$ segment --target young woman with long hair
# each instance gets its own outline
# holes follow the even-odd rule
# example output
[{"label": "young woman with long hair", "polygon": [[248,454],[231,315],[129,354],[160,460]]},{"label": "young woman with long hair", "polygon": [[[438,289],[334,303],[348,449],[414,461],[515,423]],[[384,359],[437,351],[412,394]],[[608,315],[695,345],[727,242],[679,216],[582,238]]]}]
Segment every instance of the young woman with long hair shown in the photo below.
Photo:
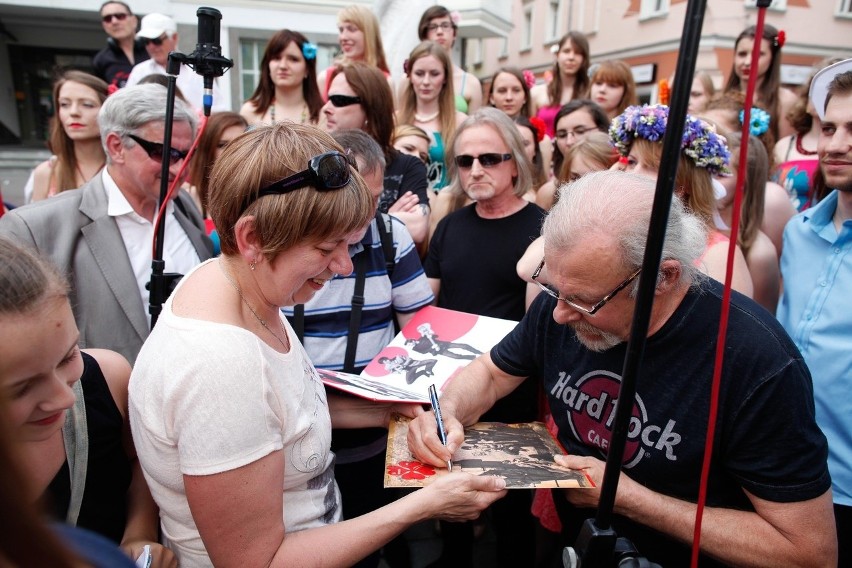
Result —
[{"label": "young woman with long hair", "polygon": [[323,100],[327,100],[331,79],[331,75],[334,67],[340,64],[357,61],[376,67],[383,72],[393,90],[393,85],[383,46],[379,23],[374,13],[367,7],[363,5],[350,5],[339,11],[337,20],[338,30],[338,40],[341,51],[341,55],[337,58],[332,66],[322,71],[317,79]]},{"label": "young woman with long hair", "polygon": [[530,117],[530,90],[523,72],[515,67],[503,67],[494,73],[489,86],[488,101],[490,105],[504,112],[513,120],[519,116]]},{"label": "young woman with long hair", "polygon": [[99,110],[107,95],[107,84],[101,79],[83,72],[71,70],[62,74],[54,85],[52,98],[55,113],[51,125],[48,145],[54,156],[38,165],[33,171],[24,193],[32,196],[31,201],[41,200],[66,190],[81,187],[103,168],[106,162],[97,120]]},{"label": "young woman with long hair", "polygon": [[453,83],[451,79],[452,63],[445,49],[435,42],[425,41],[416,46],[410,54],[405,71],[409,79],[409,83],[401,97],[401,107],[397,112],[397,124],[414,124],[429,133],[433,140],[429,152],[430,162],[428,168],[429,189],[436,192],[448,184],[445,163],[445,148],[451,147],[456,126],[466,118],[465,114],[456,110]]},{"label": "young woman with long hair", "polygon": [[325,130],[332,133],[348,129],[361,129],[377,142],[383,151],[386,165],[382,192],[379,197],[378,209],[383,212],[393,214],[405,223],[415,243],[424,247],[427,241],[429,218],[429,200],[427,196],[426,166],[419,159],[399,152],[392,144],[394,128],[393,95],[382,73],[376,68],[361,62],[353,62],[340,65],[334,70],[329,91],[329,100],[323,108]]},{"label": "young woman with long hair", "polygon": [[760,54],[756,71],[751,69],[752,52],[755,40],[756,26],[750,26],[741,32],[735,42],[732,67],[723,91],[737,91],[745,93],[749,76],[755,72],[757,79],[753,104],[769,112],[770,118],[770,129],[775,140],[793,133],[793,129],[786,118],[790,106],[795,103],[796,95],[781,85],[780,71],[781,63],[781,50],[785,40],[785,33],[766,23],[760,41]]},{"label": "young woman with long hair", "polygon": [[563,36],[559,41],[552,70],[552,78],[550,82],[533,86],[530,91],[531,115],[541,118],[545,123],[547,129],[546,134],[552,138],[555,131],[555,117],[561,107],[574,100],[588,97],[590,83],[588,74],[590,53],[588,40],[581,32],[571,31]]},{"label": "young woman with long hair", "polygon": [[240,113],[250,125],[289,120],[295,122],[317,124],[323,102],[317,85],[316,62],[317,47],[311,43],[299,32],[283,29],[272,36],[266,46],[260,68],[261,78],[252,96],[241,106]]}]

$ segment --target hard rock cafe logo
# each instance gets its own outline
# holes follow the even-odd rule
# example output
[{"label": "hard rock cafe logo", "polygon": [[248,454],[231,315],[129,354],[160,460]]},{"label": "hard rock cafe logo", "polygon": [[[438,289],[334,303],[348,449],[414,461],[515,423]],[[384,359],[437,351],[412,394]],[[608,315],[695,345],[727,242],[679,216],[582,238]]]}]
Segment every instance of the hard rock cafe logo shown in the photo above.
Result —
[{"label": "hard rock cafe logo", "polygon": [[[584,375],[570,386],[571,374],[559,372],[559,378],[549,393],[565,404],[568,422],[576,438],[587,444],[598,447],[604,455],[608,452],[621,376],[607,371],[597,370]],[[640,396],[636,395],[629,427],[623,463],[625,468],[631,468],[640,462],[642,458],[654,450],[662,452],[668,460],[677,461],[676,446],[681,442],[681,435],[674,431],[677,422],[670,419],[664,427],[649,423],[646,407]],[[554,404],[554,413],[559,412]]]}]

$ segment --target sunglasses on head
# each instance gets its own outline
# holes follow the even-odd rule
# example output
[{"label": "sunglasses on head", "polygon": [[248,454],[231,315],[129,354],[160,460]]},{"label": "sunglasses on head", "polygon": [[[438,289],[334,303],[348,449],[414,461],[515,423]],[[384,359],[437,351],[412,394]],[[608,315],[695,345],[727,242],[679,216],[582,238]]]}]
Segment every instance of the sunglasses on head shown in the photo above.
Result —
[{"label": "sunglasses on head", "polygon": [[333,106],[339,108],[361,103],[360,97],[339,94],[335,94],[328,97]]},{"label": "sunglasses on head", "polygon": [[[148,155],[152,159],[159,162],[162,162],[164,153],[164,144],[152,142],[131,134],[127,135],[138,144]],[[177,162],[186,158],[187,152],[171,148],[169,152],[169,160],[170,164],[174,164]]]},{"label": "sunglasses on head", "polygon": [[248,198],[244,203],[241,212],[245,211],[254,201],[268,195],[281,195],[307,187],[313,187],[318,191],[331,191],[340,189],[346,186],[351,179],[350,160],[342,153],[335,151],[330,151],[318,155],[310,159],[308,163],[308,168],[300,172],[290,175],[259,190],[257,196]]},{"label": "sunglasses on head", "polygon": [[164,42],[166,38],[166,34],[164,34],[159,37],[155,38],[145,38],[144,41],[144,45],[153,44],[156,46],[160,46]]},{"label": "sunglasses on head", "polygon": [[118,21],[123,21],[129,17],[130,13],[115,13],[113,14],[106,14],[102,16],[102,21],[107,24],[111,23],[114,19]]},{"label": "sunglasses on head", "polygon": [[471,168],[473,164],[474,160],[478,160],[481,166],[485,168],[496,166],[505,161],[512,159],[512,155],[508,153],[503,154],[497,153],[485,153],[478,156],[464,155],[455,156],[455,162],[458,167],[464,169]]}]

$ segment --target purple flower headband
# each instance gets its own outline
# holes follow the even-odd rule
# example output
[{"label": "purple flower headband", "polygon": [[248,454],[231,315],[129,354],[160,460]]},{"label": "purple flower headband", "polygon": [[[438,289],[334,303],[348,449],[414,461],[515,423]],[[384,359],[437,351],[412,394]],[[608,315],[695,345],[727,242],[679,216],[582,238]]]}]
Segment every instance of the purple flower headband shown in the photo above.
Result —
[{"label": "purple flower headband", "polygon": [[[613,119],[609,131],[612,144],[622,156],[628,156],[630,147],[637,137],[653,142],[661,141],[665,132],[669,111],[669,106],[657,105],[630,106],[620,115]],[[682,152],[694,161],[696,166],[707,169],[712,175],[729,175],[730,154],[724,139],[720,136],[706,123],[687,114],[681,145]]]}]

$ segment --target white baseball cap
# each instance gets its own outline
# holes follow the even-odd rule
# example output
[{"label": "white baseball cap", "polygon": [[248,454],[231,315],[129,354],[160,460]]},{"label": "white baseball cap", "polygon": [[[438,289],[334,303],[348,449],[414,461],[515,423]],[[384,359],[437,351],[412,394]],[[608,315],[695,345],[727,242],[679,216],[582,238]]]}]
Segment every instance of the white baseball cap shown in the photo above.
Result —
[{"label": "white baseball cap", "polygon": [[167,33],[170,35],[177,33],[177,27],[175,21],[171,18],[162,14],[156,13],[152,13],[143,17],[141,21],[141,27],[139,31],[136,35],[137,38],[156,39]]},{"label": "white baseball cap", "polygon": [[828,87],[837,75],[848,71],[852,71],[852,59],[847,59],[821,69],[821,70],[814,75],[810,86],[809,97],[820,119],[824,119]]}]

